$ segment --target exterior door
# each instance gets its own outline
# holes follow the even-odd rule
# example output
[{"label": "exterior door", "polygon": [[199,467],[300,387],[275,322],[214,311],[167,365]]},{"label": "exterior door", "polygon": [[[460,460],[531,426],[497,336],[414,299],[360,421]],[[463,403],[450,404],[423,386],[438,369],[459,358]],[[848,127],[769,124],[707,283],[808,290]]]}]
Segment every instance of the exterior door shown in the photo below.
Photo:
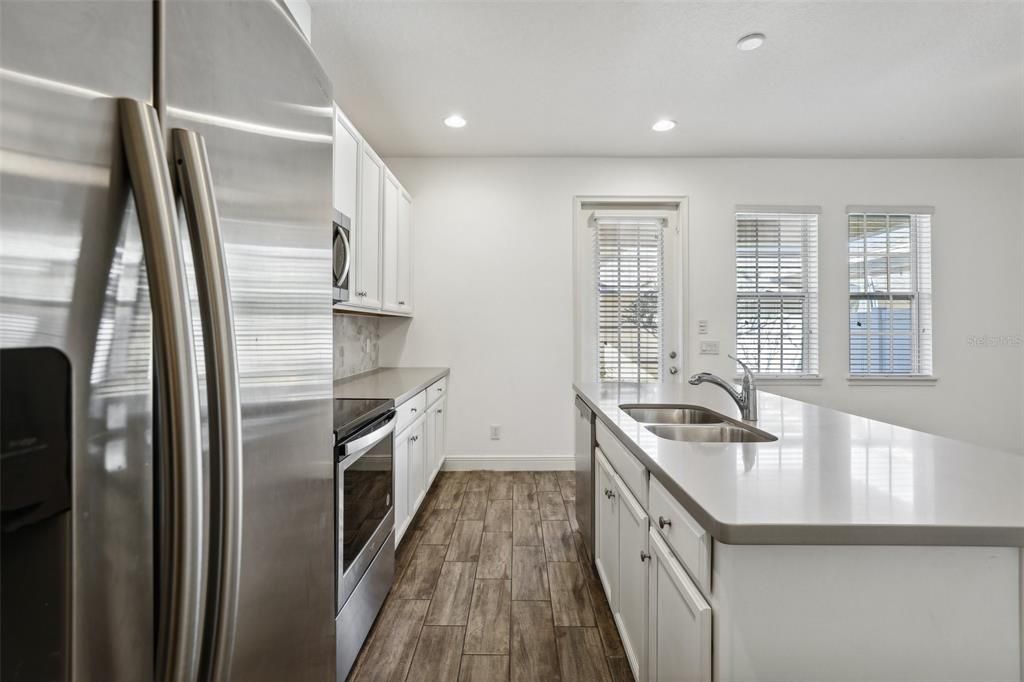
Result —
[{"label": "exterior door", "polygon": [[611,381],[650,383],[679,381],[685,374],[683,340],[685,291],[685,199],[659,201],[622,199],[613,201],[581,199],[576,217],[574,246],[576,378],[583,381]]},{"label": "exterior door", "polygon": [[[0,7],[0,129],[0,343],[5,363],[12,357],[35,379],[20,386],[4,384],[4,478],[36,454],[63,452],[63,493],[70,474],[70,495],[42,513],[22,515],[18,530],[9,527],[8,503],[18,504],[5,487],[1,581],[3,613],[0,677],[7,679],[150,679],[155,655],[153,383],[153,336],[149,289],[137,213],[124,161],[117,101],[118,96],[151,103],[153,63],[153,3],[93,2],[50,2],[5,0]],[[41,409],[65,427],[44,451],[12,448],[7,429],[15,404],[23,411],[23,424]],[[19,501],[28,508],[43,500],[34,497]]]},{"label": "exterior door", "polygon": [[[332,449],[332,373],[331,252],[333,115],[330,84],[311,49],[280,3],[270,0],[204,2],[169,0],[160,4],[165,12],[162,99],[166,106],[165,127],[193,129],[204,137],[228,268],[242,409],[243,509],[240,573],[232,677],[237,680],[328,679],[335,675],[334,568],[334,465]],[[198,309],[194,304],[196,346],[201,346]]]},{"label": "exterior door", "polygon": [[680,564],[675,559],[668,547],[652,528],[649,533],[651,553],[648,569],[649,582],[648,619],[648,644],[647,661],[648,679],[657,682],[711,682],[712,610]]},{"label": "exterior door", "polygon": [[648,583],[648,515],[617,476],[615,480],[619,502],[618,518],[619,524],[619,591],[618,608],[614,611],[624,648],[636,679],[646,680],[646,646]]}]

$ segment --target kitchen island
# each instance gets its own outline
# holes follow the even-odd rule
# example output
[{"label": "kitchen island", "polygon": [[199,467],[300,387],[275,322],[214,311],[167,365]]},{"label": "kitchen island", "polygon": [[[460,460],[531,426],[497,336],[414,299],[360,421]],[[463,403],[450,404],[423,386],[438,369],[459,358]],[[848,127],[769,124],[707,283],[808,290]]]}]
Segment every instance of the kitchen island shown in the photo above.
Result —
[{"label": "kitchen island", "polygon": [[694,405],[738,421],[739,411],[719,387],[679,384],[575,384],[575,394],[595,413],[595,560],[637,679],[775,680],[1021,680],[1022,559],[1024,540],[1024,456],[954,441],[762,392],[757,428],[776,438],[765,442],[721,443],[684,442],[659,437],[619,407],[638,404]]}]

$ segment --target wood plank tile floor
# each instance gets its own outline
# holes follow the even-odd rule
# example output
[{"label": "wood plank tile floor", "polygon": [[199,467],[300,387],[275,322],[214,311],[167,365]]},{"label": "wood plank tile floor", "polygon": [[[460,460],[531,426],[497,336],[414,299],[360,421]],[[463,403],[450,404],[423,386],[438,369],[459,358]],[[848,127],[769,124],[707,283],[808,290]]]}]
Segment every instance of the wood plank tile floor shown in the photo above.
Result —
[{"label": "wood plank tile floor", "polygon": [[606,598],[590,562],[586,558],[574,514],[575,485],[573,472],[520,472],[462,471],[439,473],[397,551],[395,582],[348,679],[355,680],[501,681],[632,681],[632,677]]}]

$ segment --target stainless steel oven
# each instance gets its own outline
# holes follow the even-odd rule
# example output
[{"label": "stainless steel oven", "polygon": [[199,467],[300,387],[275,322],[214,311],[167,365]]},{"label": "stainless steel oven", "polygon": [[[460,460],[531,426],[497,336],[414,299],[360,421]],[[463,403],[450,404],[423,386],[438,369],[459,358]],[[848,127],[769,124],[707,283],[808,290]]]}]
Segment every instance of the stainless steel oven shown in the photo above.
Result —
[{"label": "stainless steel oven", "polygon": [[343,214],[335,210],[332,226],[333,230],[333,279],[332,290],[334,303],[348,302],[350,296],[350,282],[351,278],[352,250],[351,219]]},{"label": "stainless steel oven", "polygon": [[394,454],[393,433],[397,419],[392,400],[335,400],[336,549],[337,679],[345,679],[390,588],[394,573],[394,529],[393,482]]}]

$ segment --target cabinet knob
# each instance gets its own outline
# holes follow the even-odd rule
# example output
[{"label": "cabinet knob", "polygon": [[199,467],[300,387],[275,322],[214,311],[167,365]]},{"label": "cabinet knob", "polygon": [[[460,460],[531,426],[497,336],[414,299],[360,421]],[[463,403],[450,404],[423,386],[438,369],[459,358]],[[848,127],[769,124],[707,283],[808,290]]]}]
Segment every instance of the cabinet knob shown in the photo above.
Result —
[{"label": "cabinet knob", "polygon": [[405,301],[398,301],[398,304],[403,306],[407,304],[406,303]]},{"label": "cabinet knob", "polygon": [[616,496],[615,495],[614,491],[610,489],[605,489],[604,493],[608,499],[612,499]]},{"label": "cabinet knob", "polygon": [[418,440],[418,436],[414,435],[412,436],[410,436],[410,440],[415,442],[416,441]]},{"label": "cabinet knob", "polygon": [[640,554],[640,558],[641,562],[643,562],[651,558],[650,554],[643,550],[641,550]]},{"label": "cabinet knob", "polygon": [[437,414],[442,414],[443,412],[443,410],[442,409],[438,409],[437,412]]},{"label": "cabinet knob", "polygon": [[411,406],[410,411],[413,413],[417,412],[419,410],[416,408]]},{"label": "cabinet knob", "polygon": [[658,520],[659,527],[663,529],[667,526],[671,526],[672,524],[670,519],[667,519],[659,515]]}]

